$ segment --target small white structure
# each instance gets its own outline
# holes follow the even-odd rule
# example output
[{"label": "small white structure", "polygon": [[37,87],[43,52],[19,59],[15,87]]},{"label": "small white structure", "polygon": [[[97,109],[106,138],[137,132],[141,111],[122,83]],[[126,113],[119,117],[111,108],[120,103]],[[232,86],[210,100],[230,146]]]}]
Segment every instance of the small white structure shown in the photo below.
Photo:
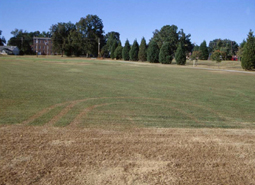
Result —
[{"label": "small white structure", "polygon": [[0,46],[0,53],[2,54],[15,55],[19,55],[20,50],[19,49],[17,46]]}]

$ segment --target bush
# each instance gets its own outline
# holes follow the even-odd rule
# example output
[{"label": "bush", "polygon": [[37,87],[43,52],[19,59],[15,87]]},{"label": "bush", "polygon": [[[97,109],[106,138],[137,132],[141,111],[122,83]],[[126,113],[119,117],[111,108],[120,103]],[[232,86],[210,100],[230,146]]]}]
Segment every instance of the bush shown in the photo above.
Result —
[{"label": "bush", "polygon": [[169,42],[165,42],[165,44],[164,42],[160,50],[159,57],[159,62],[163,64],[171,64],[172,62],[172,58],[173,60],[172,54],[173,52],[171,51],[171,47]]},{"label": "bush", "polygon": [[152,63],[158,63],[159,61],[159,51],[160,51],[158,46],[156,42],[153,40],[149,43],[149,44],[147,52],[147,60]]},{"label": "bush", "polygon": [[191,57],[192,60],[195,60],[200,59],[201,55],[201,51],[193,51]]}]

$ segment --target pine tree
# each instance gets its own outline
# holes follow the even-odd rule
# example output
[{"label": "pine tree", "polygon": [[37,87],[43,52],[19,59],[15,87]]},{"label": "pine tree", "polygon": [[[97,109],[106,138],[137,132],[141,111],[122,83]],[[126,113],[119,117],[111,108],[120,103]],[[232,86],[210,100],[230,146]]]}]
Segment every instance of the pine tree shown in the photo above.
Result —
[{"label": "pine tree", "polygon": [[171,64],[172,62],[173,56],[172,58],[173,51],[171,51],[171,46],[169,42],[165,42],[165,44],[164,42],[160,50],[159,57],[159,62],[163,64]]},{"label": "pine tree", "polygon": [[130,58],[129,57],[130,45],[128,40],[126,40],[125,45],[122,51],[122,56],[123,60],[128,61]]},{"label": "pine tree", "polygon": [[250,32],[249,32],[246,44],[244,45],[243,56],[241,60],[241,64],[243,69],[248,70],[250,70],[255,69],[255,38],[251,29]]},{"label": "pine tree", "polygon": [[184,48],[182,43],[180,41],[178,44],[177,50],[175,54],[175,59],[177,64],[180,65],[185,65],[186,63],[186,59],[185,48]]},{"label": "pine tree", "polygon": [[115,57],[114,53],[115,51],[115,50],[118,46],[117,42],[115,39],[111,47],[111,52],[110,56],[113,60]]},{"label": "pine tree", "polygon": [[118,47],[115,49],[114,54],[115,58],[117,59],[121,59],[122,57],[122,53],[123,47],[121,46],[121,42],[119,42]]},{"label": "pine tree", "polygon": [[139,61],[146,61],[147,57],[146,48],[146,41],[144,37],[143,37],[141,41],[140,48],[139,46],[139,51],[138,55]]},{"label": "pine tree", "polygon": [[208,49],[206,43],[205,39],[201,44],[199,48],[201,52],[201,58],[199,59],[203,60],[207,60],[209,55]]},{"label": "pine tree", "polygon": [[139,46],[138,42],[136,41],[138,40],[134,40],[133,44],[130,51],[130,60],[134,61],[138,61]]},{"label": "pine tree", "polygon": [[148,47],[147,54],[147,61],[148,61],[152,63],[158,63],[159,61],[159,48],[157,44],[154,40],[151,40]]}]

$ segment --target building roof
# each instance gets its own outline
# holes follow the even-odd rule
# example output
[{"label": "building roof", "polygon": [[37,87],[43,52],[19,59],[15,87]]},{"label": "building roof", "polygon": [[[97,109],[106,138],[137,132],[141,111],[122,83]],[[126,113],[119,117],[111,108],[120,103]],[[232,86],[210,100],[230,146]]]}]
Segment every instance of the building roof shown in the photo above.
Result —
[{"label": "building roof", "polygon": [[16,46],[0,46],[0,50],[8,49],[8,50],[12,51],[16,48],[19,48]]},{"label": "building roof", "polygon": [[33,37],[33,39],[40,39],[47,40],[51,40],[51,38],[49,37]]}]

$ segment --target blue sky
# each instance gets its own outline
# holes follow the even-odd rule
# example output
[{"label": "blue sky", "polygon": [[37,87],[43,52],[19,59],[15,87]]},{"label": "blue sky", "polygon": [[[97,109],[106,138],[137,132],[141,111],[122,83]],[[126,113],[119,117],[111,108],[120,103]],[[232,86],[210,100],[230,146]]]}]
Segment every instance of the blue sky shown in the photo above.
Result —
[{"label": "blue sky", "polygon": [[50,26],[59,22],[66,22],[70,21],[74,23],[78,22],[81,17],[85,17],[89,14],[98,15],[103,21],[105,33],[115,31],[120,33],[122,46],[127,38],[132,44],[136,38],[139,43],[144,36],[147,42],[151,39],[154,29],[159,29],[165,25],[176,25],[179,29],[183,29],[186,34],[190,33],[192,42],[199,45],[205,39],[208,45],[208,42],[217,38],[233,40],[240,44],[244,38],[245,40],[250,29],[255,32],[255,0],[8,0],[0,0],[0,30],[2,30],[2,35],[8,40],[12,36],[10,32],[16,28],[25,30],[29,32],[34,31],[49,31]]}]

